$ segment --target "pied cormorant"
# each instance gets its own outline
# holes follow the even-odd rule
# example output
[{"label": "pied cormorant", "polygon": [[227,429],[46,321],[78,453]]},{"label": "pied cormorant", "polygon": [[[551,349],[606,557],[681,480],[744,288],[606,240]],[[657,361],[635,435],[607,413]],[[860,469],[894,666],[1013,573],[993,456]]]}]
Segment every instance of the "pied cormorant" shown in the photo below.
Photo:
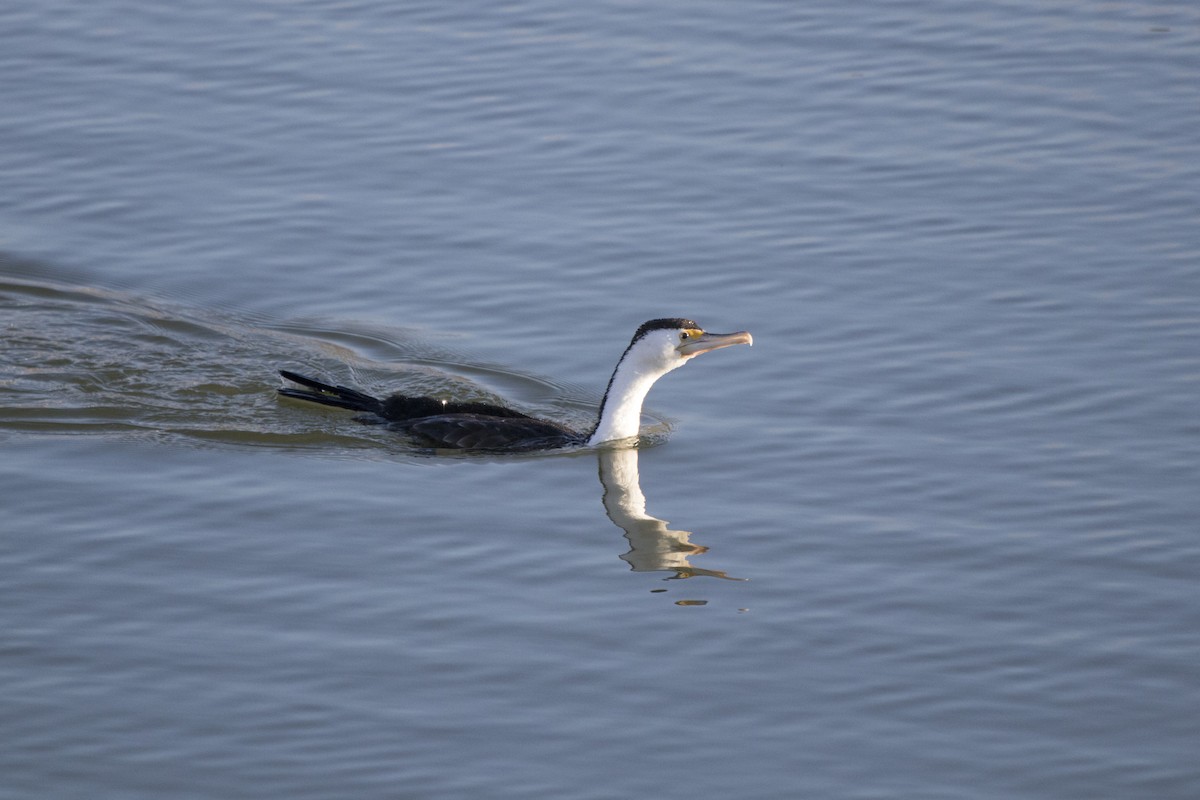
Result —
[{"label": "pied cormorant", "polygon": [[284,378],[307,388],[279,388],[281,396],[364,412],[361,422],[379,424],[411,436],[419,445],[435,448],[504,451],[525,451],[577,446],[591,446],[638,436],[643,400],[656,380],[700,354],[736,344],[752,344],[752,336],[746,331],[725,334],[707,333],[688,318],[653,319],[641,325],[616,365],[601,403],[597,424],[589,432],[576,431],[558,423],[535,418],[505,407],[488,403],[444,401],[434,397],[397,394],[381,399],[344,386],[327,384],[283,369],[279,372]]}]

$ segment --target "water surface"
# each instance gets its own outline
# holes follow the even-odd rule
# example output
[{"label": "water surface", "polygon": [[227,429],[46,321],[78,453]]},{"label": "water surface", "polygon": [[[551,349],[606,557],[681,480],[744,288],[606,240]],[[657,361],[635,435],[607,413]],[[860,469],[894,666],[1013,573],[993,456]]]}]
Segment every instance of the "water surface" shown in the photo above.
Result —
[{"label": "water surface", "polygon": [[[1185,3],[630,3],[560,4],[211,3],[191,9],[115,1],[41,4],[0,10],[0,484],[0,698],[0,797],[297,797],[1192,798],[1198,795],[1200,500],[1200,15]],[[686,315],[715,330],[751,329],[756,345],[709,354],[654,387],[642,449],[529,456],[431,456],[343,412],[278,401],[278,367],[301,370],[378,392],[404,389],[502,401],[572,424],[588,424],[614,361],[642,320]]]}]

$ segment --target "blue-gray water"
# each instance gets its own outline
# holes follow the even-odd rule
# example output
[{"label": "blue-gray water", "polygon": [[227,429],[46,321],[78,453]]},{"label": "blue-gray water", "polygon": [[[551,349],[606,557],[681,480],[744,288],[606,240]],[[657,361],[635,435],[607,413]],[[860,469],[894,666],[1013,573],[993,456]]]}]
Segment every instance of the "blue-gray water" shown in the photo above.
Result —
[{"label": "blue-gray water", "polygon": [[[1200,782],[1200,9],[1188,2],[441,3],[217,2],[194,5],[105,1],[9,4],[0,9],[0,793],[6,798],[1120,798],[1197,798]],[[585,425],[617,356],[640,321],[669,314],[755,334],[755,346],[708,354],[655,386],[642,450],[521,457],[431,457],[343,412],[276,400],[277,367],[305,370],[381,392],[405,388],[504,400],[540,414]]]}]

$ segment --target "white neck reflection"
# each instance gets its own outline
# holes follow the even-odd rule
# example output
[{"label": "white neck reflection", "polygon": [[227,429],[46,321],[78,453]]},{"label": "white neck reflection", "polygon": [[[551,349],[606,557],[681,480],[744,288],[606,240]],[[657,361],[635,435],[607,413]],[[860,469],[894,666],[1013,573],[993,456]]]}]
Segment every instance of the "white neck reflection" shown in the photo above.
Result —
[{"label": "white neck reflection", "polygon": [[669,529],[667,521],[649,515],[646,510],[646,500],[640,486],[638,463],[638,450],[634,448],[604,448],[598,452],[600,480],[604,488],[603,503],[608,516],[613,523],[622,529],[631,546],[630,550],[620,557],[635,571],[675,571],[674,578],[688,578],[699,575],[735,580],[722,571],[700,568],[692,565],[690,558],[708,552],[708,547],[691,543],[692,532]]}]

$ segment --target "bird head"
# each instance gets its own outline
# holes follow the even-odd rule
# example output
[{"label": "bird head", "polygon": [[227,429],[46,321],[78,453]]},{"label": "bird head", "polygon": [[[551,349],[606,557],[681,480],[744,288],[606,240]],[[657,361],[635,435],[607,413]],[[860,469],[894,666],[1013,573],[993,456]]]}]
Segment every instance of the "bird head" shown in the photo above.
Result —
[{"label": "bird head", "polygon": [[753,341],[751,334],[745,331],[730,333],[708,333],[692,320],[678,318],[653,319],[640,325],[622,359],[627,360],[641,372],[663,374],[679,367],[696,356],[713,350],[740,344],[752,345]]}]

